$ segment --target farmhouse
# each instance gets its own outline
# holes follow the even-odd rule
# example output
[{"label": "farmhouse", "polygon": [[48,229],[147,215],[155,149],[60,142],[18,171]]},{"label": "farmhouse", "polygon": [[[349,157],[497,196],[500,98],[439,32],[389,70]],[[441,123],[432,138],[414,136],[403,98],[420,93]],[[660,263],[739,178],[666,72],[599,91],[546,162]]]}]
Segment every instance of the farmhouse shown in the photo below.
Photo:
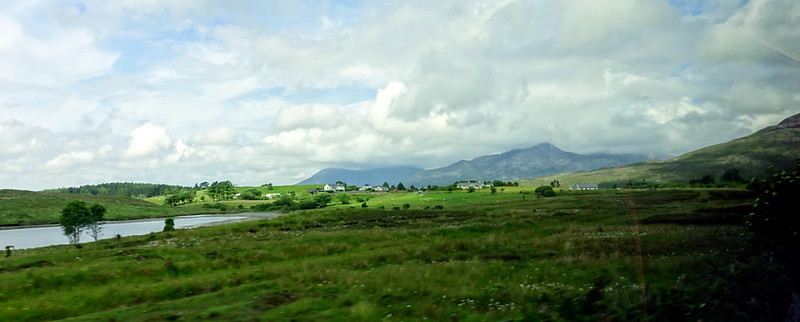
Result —
[{"label": "farmhouse", "polygon": [[366,184],[363,186],[358,188],[360,189],[357,190],[362,191],[372,191],[373,189],[372,185]]},{"label": "farmhouse", "polygon": [[581,183],[570,186],[570,189],[581,190],[598,190],[599,188],[598,184],[594,183]]},{"label": "farmhouse", "polygon": [[325,185],[322,190],[328,192],[344,191],[346,190],[346,186],[341,184],[325,184]]},{"label": "farmhouse", "polygon": [[265,194],[263,197],[266,199],[272,199],[280,197],[282,195],[279,193],[268,193],[270,194]]},{"label": "farmhouse", "polygon": [[483,183],[479,182],[460,182],[462,183],[457,183],[457,187],[461,189],[468,189],[471,187],[475,189],[480,189],[484,187],[485,186]]}]

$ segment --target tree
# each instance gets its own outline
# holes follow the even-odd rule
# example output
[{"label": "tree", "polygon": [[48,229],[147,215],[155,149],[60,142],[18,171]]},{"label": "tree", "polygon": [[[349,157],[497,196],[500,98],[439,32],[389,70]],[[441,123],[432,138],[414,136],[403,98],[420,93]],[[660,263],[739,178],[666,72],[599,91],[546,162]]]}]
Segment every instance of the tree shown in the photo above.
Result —
[{"label": "tree", "polygon": [[398,190],[406,190],[406,188],[401,181],[399,184],[398,182],[397,189]]},{"label": "tree", "polygon": [[243,192],[242,191],[240,198],[244,200],[257,200],[261,199],[261,193],[259,190],[255,189],[249,189]]},{"label": "tree", "polygon": [[163,231],[168,232],[173,231],[175,230],[174,225],[174,219],[170,217],[165,219],[165,225],[163,229]]},{"label": "tree", "polygon": [[494,186],[491,186],[490,190],[491,194],[496,194],[497,190],[498,189]]},{"label": "tree", "polygon": [[349,204],[350,202],[350,196],[346,193],[341,193],[337,194],[337,200],[343,205]]},{"label": "tree", "polygon": [[744,182],[744,180],[740,175],[740,170],[737,168],[733,168],[725,171],[722,175],[720,179],[721,182],[733,182],[737,183]]},{"label": "tree", "polygon": [[316,204],[317,204],[319,208],[322,208],[326,206],[331,202],[332,198],[332,197],[329,193],[321,192],[322,193],[317,193],[313,199]]},{"label": "tree", "polygon": [[64,234],[68,237],[70,244],[77,245],[79,242],[81,233],[86,227],[90,219],[91,215],[90,211],[85,202],[81,201],[71,201],[63,208],[62,213],[59,219],[59,222],[62,227]]},{"label": "tree", "polygon": [[556,194],[552,187],[548,186],[541,186],[536,188],[534,192],[537,196],[550,197],[554,197],[557,195]]},{"label": "tree", "polygon": [[224,181],[220,182],[215,182],[210,185],[208,189],[208,193],[210,194],[213,199],[221,200],[225,200],[229,199],[233,196],[235,192],[234,185],[229,181]]},{"label": "tree", "polygon": [[97,241],[102,233],[103,228],[100,222],[104,220],[104,216],[106,212],[106,208],[101,205],[97,204],[93,204],[89,209],[88,228],[91,236],[93,237],[94,241]]}]

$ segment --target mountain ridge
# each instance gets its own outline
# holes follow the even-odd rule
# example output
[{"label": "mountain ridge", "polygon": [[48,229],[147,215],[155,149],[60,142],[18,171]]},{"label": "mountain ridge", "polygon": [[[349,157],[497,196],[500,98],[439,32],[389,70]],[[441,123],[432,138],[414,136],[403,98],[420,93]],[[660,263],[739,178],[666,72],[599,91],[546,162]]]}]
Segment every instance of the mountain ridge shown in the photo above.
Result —
[{"label": "mountain ridge", "polygon": [[[338,181],[359,185],[364,184],[379,185],[385,182],[392,184],[403,182],[405,186],[448,185],[461,180],[478,180],[485,181],[500,180],[504,181],[517,180],[569,171],[589,170],[644,161],[649,159],[643,155],[598,153],[594,154],[580,154],[564,151],[549,143],[541,143],[531,147],[522,149],[513,149],[502,153],[479,156],[471,160],[459,160],[447,166],[427,170],[410,166],[380,168],[368,170],[352,170],[337,168],[326,168],[297,184],[315,184],[334,183]],[[405,171],[397,171],[399,167]]]}]

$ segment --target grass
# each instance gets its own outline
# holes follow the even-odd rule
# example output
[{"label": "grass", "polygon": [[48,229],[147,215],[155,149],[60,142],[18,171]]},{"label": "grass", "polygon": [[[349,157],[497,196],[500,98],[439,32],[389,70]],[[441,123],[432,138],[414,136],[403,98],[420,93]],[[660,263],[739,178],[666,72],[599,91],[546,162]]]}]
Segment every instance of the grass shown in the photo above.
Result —
[{"label": "grass", "polygon": [[[0,260],[0,320],[124,320],[137,321],[170,320],[466,320],[776,320],[785,317],[791,292],[779,268],[742,242],[741,209],[753,201],[742,190],[685,190],[564,192],[554,198],[541,198],[513,191],[491,195],[488,191],[414,194],[371,194],[367,209],[354,204],[293,213],[273,220],[178,231],[89,243],[80,248],[61,246],[15,251],[11,257]],[[413,205],[408,210],[392,210],[405,202]],[[697,215],[715,220],[693,222]]]},{"label": "grass", "polygon": [[203,212],[201,208],[189,208],[169,207],[153,204],[142,200],[124,197],[102,196],[37,192],[13,190],[0,190],[0,226],[9,226],[47,224],[57,223],[62,209],[69,201],[78,200],[92,204],[97,202],[107,208],[106,219],[111,220],[119,220],[161,217],[172,215],[180,215],[208,213],[208,211]]}]

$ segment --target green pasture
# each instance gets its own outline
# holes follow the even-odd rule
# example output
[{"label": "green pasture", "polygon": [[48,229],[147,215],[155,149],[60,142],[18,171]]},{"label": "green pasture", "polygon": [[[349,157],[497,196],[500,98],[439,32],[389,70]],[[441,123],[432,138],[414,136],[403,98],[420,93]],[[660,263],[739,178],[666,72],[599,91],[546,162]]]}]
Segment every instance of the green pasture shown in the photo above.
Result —
[{"label": "green pasture", "polygon": [[779,320],[785,317],[791,293],[779,267],[743,241],[741,219],[753,200],[749,192],[737,190],[685,190],[563,192],[553,199],[518,193],[521,189],[492,194],[488,191],[370,194],[366,209],[355,203],[293,213],[271,220],[154,234],[84,244],[82,248],[59,246],[16,251],[0,261],[0,320],[115,320],[119,321],[202,320],[332,320],[353,321],[400,320],[547,320],[570,321],[622,320]]},{"label": "green pasture", "polygon": [[91,204],[98,203],[107,208],[106,220],[118,220],[148,218],[202,213],[193,208],[168,207],[154,204],[142,200],[124,197],[53,193],[12,190],[0,190],[0,225],[9,226],[45,224],[57,223],[62,210],[69,201],[78,200]]}]

